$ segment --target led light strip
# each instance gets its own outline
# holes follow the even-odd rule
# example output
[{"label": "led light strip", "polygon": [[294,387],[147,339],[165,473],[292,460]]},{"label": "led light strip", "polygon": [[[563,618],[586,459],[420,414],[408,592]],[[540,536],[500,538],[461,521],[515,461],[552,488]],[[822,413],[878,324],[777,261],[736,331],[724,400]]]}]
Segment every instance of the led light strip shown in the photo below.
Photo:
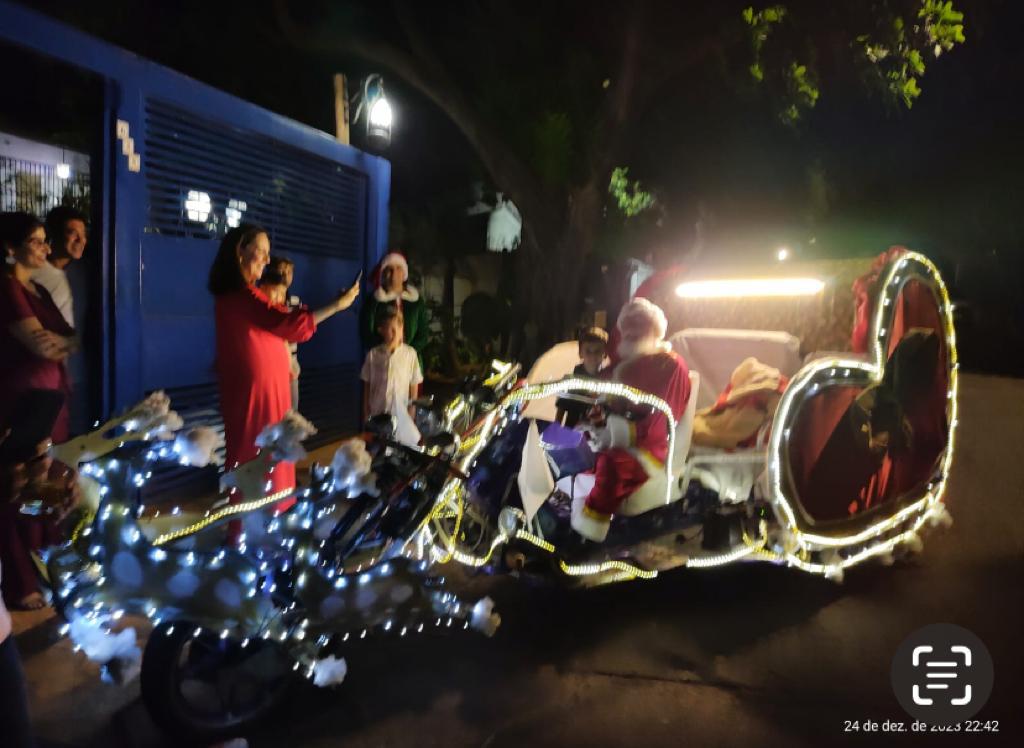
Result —
[{"label": "led light strip", "polygon": [[[461,487],[462,479],[453,475],[445,484],[433,508],[414,533],[410,535],[410,539],[424,531],[429,523],[439,518],[451,501],[453,495],[457,496],[458,502],[452,511],[456,513],[456,530],[450,537],[441,526],[437,526],[438,534],[443,542],[443,556],[434,559],[439,563],[447,563],[457,552],[455,548],[464,509],[464,504]],[[488,437],[493,429],[501,408],[494,408],[478,425],[479,432],[464,443],[463,448],[468,452],[459,460],[459,472],[465,475],[475,459],[486,446],[487,442],[484,437]],[[459,551],[460,556],[472,559],[477,558]]]},{"label": "led light strip", "polygon": [[599,564],[570,565],[560,558],[559,565],[563,572],[572,576],[587,576],[608,571],[618,571],[626,575],[630,578],[638,578],[648,580],[658,576],[658,572],[654,570],[645,570],[617,560],[606,561]]},{"label": "led light strip", "polygon": [[689,558],[685,565],[690,568],[710,568],[723,565],[728,564],[753,554],[754,548],[746,546],[742,546],[726,553],[712,556],[693,558]]},{"label": "led light strip", "polygon": [[688,559],[686,566],[692,568],[710,568],[731,563],[749,556],[758,555],[770,560],[778,560],[783,557],[764,549],[767,542],[767,522],[761,520],[760,529],[761,536],[756,540],[751,539],[745,530],[743,536],[744,545],[722,554]]},{"label": "led light strip", "polygon": [[[669,424],[669,456],[674,452],[676,421],[670,407],[660,398],[632,387],[615,382],[601,382],[573,377],[555,382],[526,386],[509,393],[481,422],[478,433],[466,440],[469,450],[459,461],[460,472],[467,473],[472,463],[487,444],[498,419],[498,414],[517,403],[548,397],[575,389],[586,389],[593,392],[623,397],[634,403],[644,404],[655,408],[665,415]],[[437,534],[442,535],[439,552],[443,555],[434,558],[436,563],[446,563],[453,558],[464,565],[480,566],[488,562],[496,548],[509,539],[503,532],[496,538],[485,556],[473,556],[455,548],[463,510],[463,497],[457,487],[462,480],[453,476],[444,486],[433,510],[410,537],[415,537],[425,530],[428,523],[438,518],[452,499],[454,493],[458,496],[456,530],[450,537],[442,531]],[[563,570],[573,575],[600,573],[614,568],[632,576],[647,579],[657,575],[614,560],[606,563],[620,566],[588,565],[568,568],[563,564]],[[516,536],[551,553],[555,553],[555,545],[520,529]],[[666,478],[666,505],[671,501],[671,458],[665,462]]]},{"label": "led light strip", "polygon": [[[872,556],[887,552],[905,540],[908,533],[902,533],[895,538],[881,542],[843,561],[827,565],[806,563],[797,553],[818,548],[842,548],[878,538],[917,515],[913,533],[929,518],[941,511],[941,498],[947,482],[952,460],[957,422],[958,364],[951,306],[947,289],[935,265],[919,253],[907,253],[889,265],[875,311],[873,322],[872,350],[875,360],[873,364],[839,358],[815,363],[798,374],[784,394],[776,415],[777,428],[773,429],[769,446],[768,481],[771,501],[786,530],[793,538],[796,548],[786,552],[786,562],[806,571],[827,574],[850,566]],[[821,371],[828,369],[833,377],[840,368],[847,377],[853,370],[867,373],[871,384],[878,384],[884,376],[885,359],[883,344],[888,330],[883,326],[894,301],[902,290],[901,275],[911,262],[922,267],[939,292],[940,311],[946,334],[950,389],[948,395],[949,436],[940,471],[940,478],[922,498],[893,515],[853,535],[834,537],[805,532],[799,529],[795,512],[782,487],[782,443],[789,435],[789,419],[799,395],[812,384]]]},{"label": "led light strip", "polygon": [[694,281],[681,283],[676,289],[676,295],[685,299],[709,299],[759,297],[800,296],[813,295],[821,292],[826,284],[822,281],[814,278],[794,277],[796,278],[774,278]]},{"label": "led light strip", "polygon": [[673,484],[671,471],[672,459],[675,447],[675,434],[677,423],[672,411],[664,400],[654,395],[620,383],[597,381],[573,377],[553,382],[526,386],[510,393],[501,403],[501,408],[519,402],[541,399],[573,390],[583,390],[622,397],[634,403],[650,405],[666,416],[669,426],[668,458],[665,462],[666,485],[665,494],[665,505],[671,503],[671,495]]},{"label": "led light strip", "polygon": [[553,544],[533,534],[523,530],[517,530],[516,534],[516,538],[530,543],[550,553],[554,553],[556,549]]},{"label": "led light strip", "polygon": [[289,488],[258,499],[226,507],[191,525],[159,535],[156,539],[152,541],[152,545],[157,546],[182,538],[200,531],[214,523],[230,516],[256,510],[281,500],[295,493],[295,488]]}]

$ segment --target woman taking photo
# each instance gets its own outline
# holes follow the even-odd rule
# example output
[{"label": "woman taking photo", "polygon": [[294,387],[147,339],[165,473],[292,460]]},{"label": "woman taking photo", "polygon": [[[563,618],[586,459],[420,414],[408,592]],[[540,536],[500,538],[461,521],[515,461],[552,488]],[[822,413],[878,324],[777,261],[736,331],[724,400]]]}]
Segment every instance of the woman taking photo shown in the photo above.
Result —
[{"label": "woman taking photo", "polygon": [[[21,396],[34,389],[57,390],[65,394],[64,402],[51,433],[51,440],[61,442],[68,438],[68,397],[70,390],[65,361],[74,348],[74,331],[67,323],[46,289],[31,280],[32,273],[45,265],[50,251],[42,222],[27,213],[0,213],[0,238],[6,262],[5,271],[0,278],[0,433],[13,425],[9,423]],[[55,523],[45,518],[21,514],[14,505],[4,502],[0,507],[0,560],[4,568],[3,595],[12,606],[25,609],[36,609],[44,606],[30,552],[59,542],[59,536]]]},{"label": "woman taking photo", "polygon": [[[281,420],[291,407],[290,358],[283,341],[299,343],[307,341],[323,321],[352,305],[359,292],[359,280],[330,303],[314,312],[302,306],[291,310],[273,302],[256,286],[270,258],[270,237],[262,227],[243,223],[227,233],[221,243],[209,275],[208,290],[215,296],[216,363],[225,433],[227,470],[256,456],[255,438],[265,427]],[[292,463],[280,463],[270,477],[273,492],[295,487],[295,471]],[[230,533],[233,541],[239,531],[235,526]]]}]

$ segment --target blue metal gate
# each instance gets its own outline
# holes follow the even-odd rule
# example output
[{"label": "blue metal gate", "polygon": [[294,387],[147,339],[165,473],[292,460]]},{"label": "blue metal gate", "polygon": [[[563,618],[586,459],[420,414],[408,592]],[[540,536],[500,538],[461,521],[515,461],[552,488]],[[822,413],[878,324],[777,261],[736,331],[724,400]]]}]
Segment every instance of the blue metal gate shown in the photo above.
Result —
[{"label": "blue metal gate", "polygon": [[[175,408],[191,422],[220,425],[213,363],[214,347],[213,302],[205,287],[208,269],[225,230],[241,221],[253,221],[269,229],[273,253],[286,255],[296,263],[293,293],[314,304],[323,303],[377,262],[385,246],[390,163],[341,144],[328,135],[238,99],[26,9],[0,0],[0,39],[101,75],[106,83],[102,197],[105,226],[93,247],[104,255],[104,325],[105,333],[104,410],[123,408],[154,388],[168,390]],[[310,342],[300,346],[302,412],[320,428],[319,441],[324,442],[357,425],[360,407],[359,367],[361,354],[356,313],[350,312],[328,321]],[[179,478],[170,473],[153,482],[156,492],[173,487]]]}]

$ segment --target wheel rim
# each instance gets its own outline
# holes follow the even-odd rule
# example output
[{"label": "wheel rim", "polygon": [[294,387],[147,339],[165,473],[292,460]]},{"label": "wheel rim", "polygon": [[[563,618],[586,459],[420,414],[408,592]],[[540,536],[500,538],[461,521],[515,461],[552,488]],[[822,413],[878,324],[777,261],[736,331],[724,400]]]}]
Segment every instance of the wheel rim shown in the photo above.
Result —
[{"label": "wheel rim", "polygon": [[179,711],[189,722],[210,729],[223,729],[242,724],[256,717],[275,702],[287,686],[292,673],[285,656],[275,645],[263,641],[255,642],[244,648],[239,643],[221,639],[214,635],[204,633],[184,641],[176,654],[171,698]]}]

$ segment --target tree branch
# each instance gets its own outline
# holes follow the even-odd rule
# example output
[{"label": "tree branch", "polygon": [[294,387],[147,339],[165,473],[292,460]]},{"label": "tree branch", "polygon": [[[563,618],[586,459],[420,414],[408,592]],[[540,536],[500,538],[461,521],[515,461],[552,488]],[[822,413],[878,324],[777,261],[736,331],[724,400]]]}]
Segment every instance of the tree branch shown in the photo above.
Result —
[{"label": "tree branch", "polygon": [[[312,33],[299,27],[288,12],[286,0],[275,0],[275,12],[280,30],[292,45],[325,55],[335,55],[344,52],[381,66],[391,71],[422,93],[444,111],[466,138],[499,188],[511,197],[528,219],[524,221],[524,231],[536,231],[540,223],[542,232],[556,227],[559,217],[540,198],[542,187],[527,166],[515,155],[482,119],[425,44],[407,7],[400,9],[400,21],[413,49],[413,54],[397,46],[353,33],[332,33],[330,37]],[[544,246],[545,242],[537,241],[537,246]]]}]

